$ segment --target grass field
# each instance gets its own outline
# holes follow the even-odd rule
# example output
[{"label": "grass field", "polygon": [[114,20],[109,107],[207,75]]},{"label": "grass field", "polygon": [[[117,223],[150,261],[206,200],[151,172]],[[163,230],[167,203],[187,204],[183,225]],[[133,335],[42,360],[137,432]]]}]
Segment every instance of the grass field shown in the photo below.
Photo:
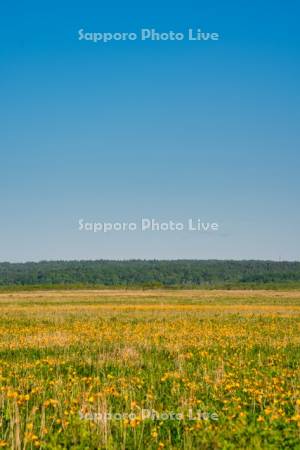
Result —
[{"label": "grass field", "polygon": [[0,294],[0,447],[14,449],[195,449],[300,449],[300,292],[242,291],[116,291],[61,291],[12,293]]}]

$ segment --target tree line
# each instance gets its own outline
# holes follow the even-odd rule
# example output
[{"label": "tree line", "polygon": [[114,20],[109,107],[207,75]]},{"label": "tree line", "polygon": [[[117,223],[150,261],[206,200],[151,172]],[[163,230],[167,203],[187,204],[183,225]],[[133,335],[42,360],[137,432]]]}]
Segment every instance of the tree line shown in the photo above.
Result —
[{"label": "tree line", "polygon": [[240,261],[224,260],[135,260],[121,261],[103,260],[85,261],[48,261],[20,263],[0,263],[0,287],[25,286],[74,286],[139,287],[201,287],[205,288],[216,287],[238,287],[272,285],[300,286],[300,262],[284,262],[249,260]]}]

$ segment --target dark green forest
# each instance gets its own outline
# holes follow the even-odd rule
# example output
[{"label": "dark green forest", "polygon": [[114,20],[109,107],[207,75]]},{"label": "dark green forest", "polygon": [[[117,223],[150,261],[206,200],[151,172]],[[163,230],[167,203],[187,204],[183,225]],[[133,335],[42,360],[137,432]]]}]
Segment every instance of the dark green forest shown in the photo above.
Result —
[{"label": "dark green forest", "polygon": [[0,263],[0,288],[5,289],[26,287],[30,288],[39,287],[74,287],[95,287],[99,286],[112,287],[126,287],[201,288],[214,288],[223,287],[227,288],[266,287],[300,287],[300,262],[282,262],[247,260],[243,261],[221,260],[134,260],[124,261],[95,260],[97,261],[50,261],[19,263]]}]

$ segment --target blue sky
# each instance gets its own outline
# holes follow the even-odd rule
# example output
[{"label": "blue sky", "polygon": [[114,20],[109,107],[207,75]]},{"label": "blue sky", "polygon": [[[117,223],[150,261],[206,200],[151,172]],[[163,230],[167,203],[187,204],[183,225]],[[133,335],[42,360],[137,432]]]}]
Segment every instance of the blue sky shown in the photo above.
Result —
[{"label": "blue sky", "polygon": [[[1,203],[0,239],[0,261],[19,261],[49,259],[130,258],[189,258],[276,259],[299,260],[300,191],[299,114],[299,43],[298,22],[300,8],[296,1],[249,2],[231,1],[158,2],[114,2],[113,7],[102,1],[52,1],[7,2],[1,7],[0,50],[1,61],[0,82],[1,86],[0,181]],[[125,233],[95,234],[78,232],[78,221],[139,221],[140,217],[184,221],[191,217],[220,223],[218,233]],[[219,42],[114,42],[107,44],[78,41],[78,29],[96,32],[138,32],[142,27],[184,32],[191,27],[221,34]]]}]

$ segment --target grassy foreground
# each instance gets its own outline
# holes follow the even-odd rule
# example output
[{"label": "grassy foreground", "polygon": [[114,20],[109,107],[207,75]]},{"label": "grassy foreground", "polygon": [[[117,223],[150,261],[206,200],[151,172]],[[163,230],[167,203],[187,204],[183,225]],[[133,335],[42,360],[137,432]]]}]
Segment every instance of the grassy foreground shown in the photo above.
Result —
[{"label": "grassy foreground", "polygon": [[244,291],[136,291],[75,291],[23,292],[0,294],[0,447],[15,449],[202,449],[300,449],[300,292]]}]

